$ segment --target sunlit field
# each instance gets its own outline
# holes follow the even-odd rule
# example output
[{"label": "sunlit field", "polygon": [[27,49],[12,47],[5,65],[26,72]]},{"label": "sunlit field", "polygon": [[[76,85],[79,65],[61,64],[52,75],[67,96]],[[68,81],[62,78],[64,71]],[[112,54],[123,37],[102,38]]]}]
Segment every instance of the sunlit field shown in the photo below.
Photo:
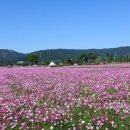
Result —
[{"label": "sunlit field", "polygon": [[130,130],[130,64],[124,64],[120,65],[116,64],[116,65],[97,65],[86,66],[64,67],[49,68],[47,67],[26,67],[0,68],[0,130],[11,130],[9,129],[18,130],[27,130],[25,129],[34,130],[87,130]]}]

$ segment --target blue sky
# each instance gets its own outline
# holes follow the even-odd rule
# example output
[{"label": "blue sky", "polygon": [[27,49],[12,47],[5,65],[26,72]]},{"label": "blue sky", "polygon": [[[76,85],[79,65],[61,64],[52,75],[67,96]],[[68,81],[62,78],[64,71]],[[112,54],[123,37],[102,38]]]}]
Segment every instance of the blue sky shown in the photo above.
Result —
[{"label": "blue sky", "polygon": [[28,52],[45,49],[69,48],[74,49],[78,49],[101,48],[109,48],[121,46],[130,46],[130,0],[1,0],[0,3],[0,49],[10,49],[25,53]]}]

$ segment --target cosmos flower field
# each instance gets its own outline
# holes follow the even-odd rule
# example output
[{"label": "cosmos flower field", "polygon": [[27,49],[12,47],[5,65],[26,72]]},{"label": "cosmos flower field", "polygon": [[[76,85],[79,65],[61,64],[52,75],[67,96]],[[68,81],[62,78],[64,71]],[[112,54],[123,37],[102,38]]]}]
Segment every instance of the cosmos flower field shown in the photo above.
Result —
[{"label": "cosmos flower field", "polygon": [[4,68],[6,67],[0,68],[0,130],[11,130],[9,129],[18,130],[18,129],[25,130],[27,129],[32,130],[72,130],[129,130],[130,128],[130,64],[123,65],[102,65],[85,67],[61,67],[57,68],[39,67],[24,67]]}]

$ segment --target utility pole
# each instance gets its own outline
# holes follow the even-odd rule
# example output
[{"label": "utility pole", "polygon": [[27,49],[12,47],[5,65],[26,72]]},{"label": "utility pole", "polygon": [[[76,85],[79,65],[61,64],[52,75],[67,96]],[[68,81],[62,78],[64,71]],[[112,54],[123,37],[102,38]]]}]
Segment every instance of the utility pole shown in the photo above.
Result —
[{"label": "utility pole", "polygon": [[42,59],[42,53],[40,51],[40,57],[39,55],[40,63],[41,65]]}]

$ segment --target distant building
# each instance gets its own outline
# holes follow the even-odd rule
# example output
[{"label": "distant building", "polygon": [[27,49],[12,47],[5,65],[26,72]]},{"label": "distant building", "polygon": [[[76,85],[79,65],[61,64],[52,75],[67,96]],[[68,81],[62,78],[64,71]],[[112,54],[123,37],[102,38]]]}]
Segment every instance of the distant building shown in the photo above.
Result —
[{"label": "distant building", "polygon": [[25,61],[17,61],[17,63],[15,64],[20,65],[24,65],[25,63]]},{"label": "distant building", "polygon": [[55,67],[57,65],[53,62],[52,62],[48,65],[51,67]]},{"label": "distant building", "polygon": [[74,66],[78,66],[78,64],[76,63],[74,64],[72,65]]},{"label": "distant building", "polygon": [[33,65],[33,67],[39,66],[37,65]]}]

